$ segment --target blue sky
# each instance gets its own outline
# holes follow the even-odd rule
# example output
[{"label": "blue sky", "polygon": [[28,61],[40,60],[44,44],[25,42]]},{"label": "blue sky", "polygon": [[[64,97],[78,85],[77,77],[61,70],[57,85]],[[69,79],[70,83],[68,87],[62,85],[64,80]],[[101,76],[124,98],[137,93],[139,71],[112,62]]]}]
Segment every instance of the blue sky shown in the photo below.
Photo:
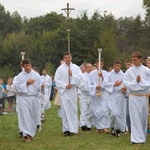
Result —
[{"label": "blue sky", "polygon": [[8,11],[11,13],[15,11],[19,11],[18,12],[21,16],[22,17],[26,16],[28,18],[35,17],[39,16],[44,15],[52,11],[54,11],[58,13],[62,13],[65,15],[66,15],[64,11],[60,10],[68,5],[66,4],[69,3],[70,7],[75,8],[75,10],[71,12],[70,16],[73,17],[81,16],[80,15],[80,13],[85,10],[87,10],[89,17],[93,14],[94,10],[99,9],[102,13],[105,11],[109,12],[107,13],[112,13],[116,18],[123,17],[127,16],[127,17],[131,16],[136,17],[139,13],[143,19],[145,15],[145,10],[143,9],[142,4],[143,0],[0,0],[0,2],[3,6],[4,5],[6,11]]}]

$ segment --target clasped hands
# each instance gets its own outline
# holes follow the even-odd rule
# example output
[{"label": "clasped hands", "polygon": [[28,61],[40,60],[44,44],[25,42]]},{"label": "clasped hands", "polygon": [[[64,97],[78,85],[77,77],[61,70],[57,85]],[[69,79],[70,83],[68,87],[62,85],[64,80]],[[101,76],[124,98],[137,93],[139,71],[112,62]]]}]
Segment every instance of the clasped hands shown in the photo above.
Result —
[{"label": "clasped hands", "polygon": [[27,81],[27,85],[30,85],[34,83],[36,81],[34,79],[30,79],[28,80]]},{"label": "clasped hands", "polygon": [[[117,80],[114,84],[114,86],[120,86],[122,83],[122,81]],[[126,87],[124,85],[122,88],[121,86],[121,91],[124,93],[126,91]]]},{"label": "clasped hands", "polygon": [[117,80],[114,84],[114,86],[120,86],[122,83],[122,81]]},{"label": "clasped hands", "polygon": [[136,79],[137,82],[139,83],[141,80],[141,76],[139,74]]}]

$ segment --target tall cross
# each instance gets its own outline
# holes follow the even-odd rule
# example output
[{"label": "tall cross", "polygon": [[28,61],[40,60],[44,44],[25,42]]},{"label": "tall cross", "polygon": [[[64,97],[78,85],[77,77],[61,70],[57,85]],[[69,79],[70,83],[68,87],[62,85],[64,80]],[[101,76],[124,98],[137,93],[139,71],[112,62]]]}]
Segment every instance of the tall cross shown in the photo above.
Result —
[{"label": "tall cross", "polygon": [[67,13],[67,17],[66,20],[70,20],[69,14],[70,14],[72,10],[76,10],[73,8],[69,8],[69,3],[67,3],[67,8],[60,9],[63,10]]},{"label": "tall cross", "polygon": [[[70,29],[69,24],[70,20],[70,16],[69,16],[71,11],[75,9],[73,8],[69,8],[69,3],[67,3],[67,8],[60,9],[63,10],[67,13],[67,18],[66,18],[68,25],[67,34],[68,32],[68,49],[69,61],[69,65],[68,66],[70,71],[70,61],[71,63],[70,58]],[[69,85],[70,83],[70,74],[69,76]]]},{"label": "tall cross", "polygon": [[70,27],[69,26],[70,16],[69,16],[72,10],[76,10],[73,8],[69,8],[69,3],[67,3],[67,8],[60,9],[63,10],[66,12],[67,16],[66,21],[67,19],[68,25],[68,30],[67,28],[68,38],[68,53],[70,56],[70,28],[69,30]]}]

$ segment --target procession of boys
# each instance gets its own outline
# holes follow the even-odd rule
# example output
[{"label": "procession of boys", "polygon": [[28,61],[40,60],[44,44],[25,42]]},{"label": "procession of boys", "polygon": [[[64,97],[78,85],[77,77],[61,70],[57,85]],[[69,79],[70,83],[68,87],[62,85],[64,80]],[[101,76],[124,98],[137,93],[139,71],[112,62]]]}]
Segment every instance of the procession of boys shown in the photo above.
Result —
[{"label": "procession of boys", "polygon": [[[150,57],[146,61],[146,65],[142,64],[143,60],[141,52],[134,52],[129,59],[122,63],[119,59],[113,61],[112,69],[107,71],[102,69],[106,60],[100,58],[96,59],[95,64],[89,62],[85,62],[80,67],[73,63],[71,54],[65,52],[62,57],[64,62],[57,68],[54,78],[56,94],[55,95],[54,104],[58,106],[58,115],[62,120],[62,136],[66,137],[70,136],[79,136],[78,133],[79,128],[81,128],[82,132],[89,132],[92,130],[108,135],[113,138],[118,138],[124,134],[130,134],[130,141],[134,144],[141,144],[145,143],[148,129],[149,101],[150,87]],[[26,58],[21,61],[21,67],[22,71],[12,79],[12,84],[10,92],[15,93],[16,103],[16,110],[18,117],[18,125],[20,136],[24,139],[26,143],[30,143],[38,130],[42,133],[42,124],[45,123],[45,111],[51,109],[50,95],[52,86],[52,79],[48,74],[46,69],[43,69],[41,76],[38,69],[32,66],[31,60]],[[121,64],[125,62],[126,71],[121,71]],[[92,67],[96,65],[96,68]],[[2,84],[1,87],[3,89]]]}]

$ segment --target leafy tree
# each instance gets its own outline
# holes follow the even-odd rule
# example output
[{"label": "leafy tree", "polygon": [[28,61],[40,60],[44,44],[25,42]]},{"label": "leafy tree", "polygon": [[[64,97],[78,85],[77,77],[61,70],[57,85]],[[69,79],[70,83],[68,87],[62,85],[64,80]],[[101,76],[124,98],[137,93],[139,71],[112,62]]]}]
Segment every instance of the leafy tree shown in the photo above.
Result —
[{"label": "leafy tree", "polygon": [[35,66],[39,68],[39,69],[43,69],[44,68],[46,63],[49,61],[49,56],[51,59],[52,63],[57,65],[59,63],[57,63],[59,56],[55,54],[57,54],[57,45],[56,47],[57,39],[57,31],[43,31],[42,33],[38,32],[37,34],[26,35],[26,48],[25,46],[26,52],[26,56],[31,59],[34,65]]},{"label": "leafy tree", "polygon": [[6,35],[8,33],[16,32],[20,32],[22,29],[22,19],[20,15],[19,16],[18,12],[15,11],[11,16],[11,18],[8,22],[5,30]]},{"label": "leafy tree", "polygon": [[150,1],[148,0],[143,0],[143,5],[146,10],[148,16],[149,14],[150,16]]},{"label": "leafy tree", "polygon": [[10,20],[11,20],[10,15],[10,13],[5,11],[5,9],[3,5],[1,3],[0,6],[0,34],[4,36],[5,36],[6,33],[5,32],[6,28],[7,30],[7,25]]},{"label": "leafy tree", "polygon": [[[108,29],[110,30],[107,30],[104,32],[102,34],[99,38],[99,42],[96,46],[98,47],[96,48],[103,48],[102,54],[102,58],[103,57],[105,61],[105,65],[104,66],[105,68],[109,68],[112,64],[113,61],[118,58],[119,52],[117,48],[117,44],[114,31],[113,29]],[[97,51],[97,55],[98,57],[98,53]]]},{"label": "leafy tree", "polygon": [[143,24],[144,28],[144,33],[145,37],[144,35],[143,38],[141,40],[142,44],[144,49],[147,49],[147,51],[145,53],[147,54],[148,49],[149,50],[150,44],[150,1],[148,0],[143,0],[143,6],[146,10],[146,16]]},{"label": "leafy tree", "polygon": [[63,16],[60,14],[55,13],[57,12],[52,12],[49,14],[45,14],[47,15],[33,18],[32,17],[24,27],[25,30],[27,34],[35,33],[37,32],[41,32],[42,34],[43,30],[48,31],[52,31],[57,29],[63,24],[65,20]]},{"label": "leafy tree", "polygon": [[0,68],[0,78],[2,78],[6,84],[8,78],[11,77],[13,78],[15,74],[12,68],[12,65],[8,64],[10,65],[5,65],[5,66]]},{"label": "leafy tree", "polygon": [[3,36],[3,38],[6,34],[14,32],[20,32],[22,29],[22,20],[20,16],[16,10],[11,16],[9,12],[6,12],[4,6],[0,4],[0,19],[1,17],[0,22],[0,32]]},{"label": "leafy tree", "polygon": [[0,62],[1,66],[5,66],[7,64],[12,64],[13,66],[13,68],[17,74],[18,71],[20,71],[20,65],[21,57],[20,52],[25,50],[26,40],[25,36],[25,32],[23,31],[19,33],[17,33],[13,32],[13,33],[6,35],[8,36],[4,39],[3,43],[3,47],[4,48],[0,49],[1,56],[0,54]]},{"label": "leafy tree", "polygon": [[[105,60],[105,68],[107,69],[111,64],[114,59],[118,58],[123,61],[130,56],[133,51],[141,51],[145,59],[149,53],[150,41],[150,24],[149,1],[145,0],[143,3],[147,13],[144,21],[141,18],[139,14],[135,17],[128,17],[116,19],[112,14],[106,11],[102,12],[102,11],[97,10],[93,13],[91,17],[88,17],[88,11],[84,11],[76,18],[71,18],[69,27],[71,31],[70,33],[70,37],[71,53],[73,57],[73,62],[80,66],[84,62],[89,62],[94,63],[98,56],[97,48],[103,47],[102,55]],[[0,5],[0,54],[0,67],[8,66],[10,63],[16,75],[20,70],[20,65],[21,57],[20,52],[25,50],[25,57],[30,58],[33,63],[33,66],[37,66],[40,70],[44,68],[48,65],[49,66],[53,65],[54,70],[60,65],[60,61],[64,52],[68,50],[68,37],[67,32],[68,26],[67,22],[62,14],[58,14],[55,12],[51,12],[45,15],[29,19],[25,17],[22,19],[17,11],[10,15],[10,13],[5,11],[4,5]]]},{"label": "leafy tree", "polygon": [[51,76],[54,76],[55,72],[55,70],[56,70],[54,65],[49,61],[48,61],[45,66],[45,69],[49,72],[47,73]]}]

